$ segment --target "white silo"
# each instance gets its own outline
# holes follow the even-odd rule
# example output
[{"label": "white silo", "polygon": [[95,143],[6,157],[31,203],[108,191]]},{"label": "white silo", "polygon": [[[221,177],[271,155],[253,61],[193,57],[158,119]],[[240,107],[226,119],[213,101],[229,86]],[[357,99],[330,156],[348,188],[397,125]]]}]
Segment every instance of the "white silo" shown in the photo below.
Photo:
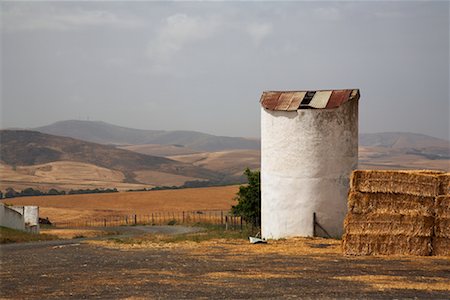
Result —
[{"label": "white silo", "polygon": [[[263,238],[275,239],[298,236],[324,236],[341,237],[343,230],[343,221],[347,211],[347,195],[349,187],[349,177],[352,170],[356,169],[358,161],[358,110],[359,90],[330,90],[324,91],[274,92],[264,92],[261,98],[261,156],[261,232]],[[314,225],[313,214],[320,226]]]}]

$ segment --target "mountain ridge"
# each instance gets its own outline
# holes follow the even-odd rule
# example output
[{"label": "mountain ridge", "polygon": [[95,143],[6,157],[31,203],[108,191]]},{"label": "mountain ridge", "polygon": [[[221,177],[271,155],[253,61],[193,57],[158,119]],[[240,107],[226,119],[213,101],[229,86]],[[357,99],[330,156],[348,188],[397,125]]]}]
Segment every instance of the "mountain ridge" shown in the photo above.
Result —
[{"label": "mountain ridge", "polygon": [[205,133],[195,131],[175,130],[174,131],[137,129],[119,126],[100,121],[90,121],[68,120],[66,121],[61,121],[48,125],[34,128],[31,130],[53,135],[70,137],[91,142],[103,144],[126,145],[158,144],[167,145],[182,145],[193,150],[206,151],[215,151],[235,149],[260,149],[260,141],[258,140],[237,137],[217,136]]},{"label": "mountain ridge", "polygon": [[73,161],[87,163],[114,170],[123,172],[129,182],[135,181],[137,171],[147,170],[156,171],[172,174],[200,178],[207,180],[220,180],[223,176],[223,174],[166,158],[157,156],[153,156],[134,152],[128,150],[120,149],[110,145],[103,145],[67,137],[50,135],[34,131],[20,130],[0,130],[0,155],[1,161],[9,165],[17,165],[19,166],[43,164],[58,161]]}]

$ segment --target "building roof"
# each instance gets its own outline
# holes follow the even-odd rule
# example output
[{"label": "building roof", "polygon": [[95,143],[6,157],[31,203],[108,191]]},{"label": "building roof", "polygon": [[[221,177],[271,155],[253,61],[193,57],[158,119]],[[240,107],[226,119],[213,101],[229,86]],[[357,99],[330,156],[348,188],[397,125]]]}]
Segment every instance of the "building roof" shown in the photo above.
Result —
[{"label": "building roof", "polygon": [[348,89],[346,90],[329,90],[307,91],[269,91],[263,92],[260,102],[264,109],[282,111],[295,111],[299,109],[331,109],[336,108],[348,101],[353,100],[358,100],[360,96],[359,89]]}]

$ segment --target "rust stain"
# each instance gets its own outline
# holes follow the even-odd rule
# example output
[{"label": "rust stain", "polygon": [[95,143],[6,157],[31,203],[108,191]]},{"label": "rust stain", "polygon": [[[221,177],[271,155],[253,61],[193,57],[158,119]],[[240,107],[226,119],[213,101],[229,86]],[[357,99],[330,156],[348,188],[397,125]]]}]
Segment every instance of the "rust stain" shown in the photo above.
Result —
[{"label": "rust stain", "polygon": [[287,110],[288,111],[294,111],[298,109],[299,109],[301,101],[302,101],[306,94],[306,92],[295,92],[291,100],[292,100]]},{"label": "rust stain", "polygon": [[281,93],[280,97],[279,97],[277,106],[276,106],[275,110],[286,111],[287,111],[290,105],[295,94],[295,92],[283,92],[285,93]]},{"label": "rust stain", "polygon": [[279,96],[280,98],[281,92],[264,92],[261,98],[261,103],[264,108],[271,110],[275,110],[276,106],[277,108],[278,100]]},{"label": "rust stain", "polygon": [[331,95],[327,105],[326,104],[326,108],[336,108],[338,107],[349,100],[351,92],[351,90],[334,90]]}]

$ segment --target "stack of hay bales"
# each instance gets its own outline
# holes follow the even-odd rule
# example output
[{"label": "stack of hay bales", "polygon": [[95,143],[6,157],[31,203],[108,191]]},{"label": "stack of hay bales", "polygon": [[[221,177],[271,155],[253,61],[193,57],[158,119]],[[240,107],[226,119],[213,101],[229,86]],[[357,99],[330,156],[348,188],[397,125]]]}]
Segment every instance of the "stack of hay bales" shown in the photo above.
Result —
[{"label": "stack of hay bales", "polygon": [[436,198],[435,205],[435,224],[433,242],[433,255],[437,255],[450,256],[450,174],[448,173],[441,176],[440,195]]},{"label": "stack of hay bales", "polygon": [[392,171],[388,170],[366,171],[359,170],[352,172],[351,187],[348,200],[348,213],[344,223],[343,249],[345,254],[356,255],[389,255],[393,254],[408,255],[432,255],[433,243],[438,249],[450,245],[449,240],[450,210],[448,206],[449,198],[440,198],[441,208],[440,234],[439,239],[434,240],[435,232],[435,208],[438,201],[436,197],[445,189],[442,183],[444,177],[442,172],[428,171]]}]

